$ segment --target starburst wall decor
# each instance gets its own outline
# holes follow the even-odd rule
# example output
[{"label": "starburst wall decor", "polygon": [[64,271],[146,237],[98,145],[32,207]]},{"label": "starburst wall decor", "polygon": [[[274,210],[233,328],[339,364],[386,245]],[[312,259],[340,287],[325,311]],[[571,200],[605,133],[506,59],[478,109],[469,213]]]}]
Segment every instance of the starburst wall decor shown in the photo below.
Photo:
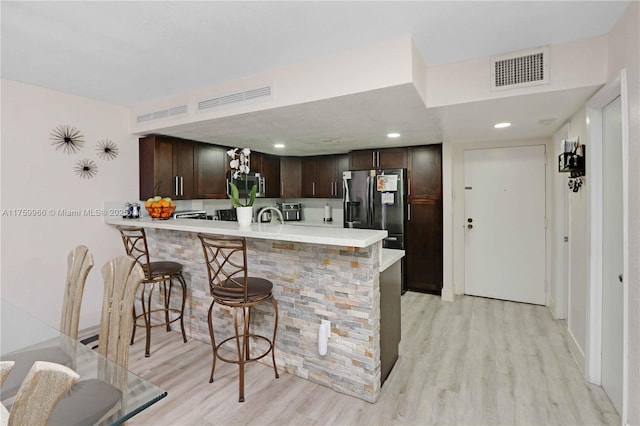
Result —
[{"label": "starburst wall decor", "polygon": [[85,145],[84,137],[80,131],[74,127],[69,125],[60,125],[55,128],[50,135],[50,139],[52,140],[52,145],[56,146],[56,151],[63,147],[63,152],[66,154],[72,154],[77,152]]},{"label": "starburst wall decor", "polygon": [[77,162],[74,168],[75,173],[79,176],[84,179],[89,179],[93,177],[97,174],[98,170],[97,164],[92,160],[86,158]]},{"label": "starburst wall decor", "polygon": [[111,160],[115,159],[118,155],[118,148],[116,144],[112,141],[108,139],[106,139],[98,142],[96,149],[98,157],[104,160]]}]

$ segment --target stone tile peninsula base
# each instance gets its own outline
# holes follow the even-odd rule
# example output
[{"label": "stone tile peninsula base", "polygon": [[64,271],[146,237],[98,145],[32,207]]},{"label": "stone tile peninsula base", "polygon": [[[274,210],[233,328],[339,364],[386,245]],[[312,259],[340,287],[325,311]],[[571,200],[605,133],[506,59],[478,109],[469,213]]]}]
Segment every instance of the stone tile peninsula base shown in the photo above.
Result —
[{"label": "stone tile peninsula base", "polygon": [[[274,284],[274,295],[278,303],[279,319],[276,343],[276,359],[279,369],[369,402],[375,402],[380,394],[380,300],[379,271],[381,252],[381,242],[377,241],[365,247],[342,246],[247,237],[248,273],[271,280]],[[195,232],[156,228],[146,230],[151,251],[161,258],[172,259],[183,264],[188,287],[185,311],[185,326],[190,337],[210,343],[207,321],[207,312],[211,302],[202,248]],[[252,309],[252,329],[259,334],[269,335],[273,329],[273,309],[268,303]],[[232,336],[232,312],[227,308],[214,307],[214,324],[217,340]],[[331,336],[328,343],[328,353],[324,357],[318,354],[318,331],[322,319],[331,320]],[[251,340],[256,350],[261,350],[261,342]],[[203,371],[201,380],[208,380],[208,371]]]}]

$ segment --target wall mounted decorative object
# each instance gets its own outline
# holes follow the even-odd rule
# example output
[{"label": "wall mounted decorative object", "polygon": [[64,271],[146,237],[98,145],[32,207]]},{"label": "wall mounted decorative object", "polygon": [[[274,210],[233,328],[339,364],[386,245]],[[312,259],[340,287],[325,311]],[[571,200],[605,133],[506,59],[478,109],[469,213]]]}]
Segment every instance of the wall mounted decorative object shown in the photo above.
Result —
[{"label": "wall mounted decorative object", "polygon": [[52,145],[56,146],[56,150],[63,148],[64,154],[70,154],[78,152],[85,144],[84,137],[80,131],[74,127],[69,125],[60,125],[55,128],[50,135],[50,139],[52,140]]},{"label": "wall mounted decorative object", "polygon": [[75,173],[79,176],[84,179],[89,179],[93,177],[97,174],[98,170],[97,164],[92,160],[86,158],[77,162],[74,168]]},{"label": "wall mounted decorative object", "polygon": [[578,137],[562,141],[562,151],[558,159],[559,164],[558,169],[559,172],[569,172],[571,178],[575,178],[585,176],[585,165],[586,149],[585,145],[579,143]]},{"label": "wall mounted decorative object", "polygon": [[112,141],[108,139],[106,139],[98,142],[96,150],[98,157],[104,160],[111,160],[115,159],[118,155],[118,148],[116,144]]}]

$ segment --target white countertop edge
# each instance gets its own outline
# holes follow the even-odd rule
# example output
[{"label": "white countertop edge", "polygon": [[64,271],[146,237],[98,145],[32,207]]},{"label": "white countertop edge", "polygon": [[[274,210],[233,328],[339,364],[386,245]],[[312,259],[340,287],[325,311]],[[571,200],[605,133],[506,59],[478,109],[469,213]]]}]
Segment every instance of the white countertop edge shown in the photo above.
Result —
[{"label": "white countertop edge", "polygon": [[367,247],[382,240],[388,235],[387,231],[377,230],[352,229],[337,227],[302,226],[295,226],[284,224],[263,224],[253,223],[250,227],[240,228],[236,222],[212,221],[205,220],[183,219],[154,220],[148,217],[144,217],[137,219],[127,219],[112,217],[107,217],[104,222],[111,225],[138,226],[148,228],[163,229],[190,232],[214,234],[252,238],[306,243],[353,247]]},{"label": "white countertop edge", "polygon": [[384,271],[393,264],[401,259],[405,256],[405,251],[396,249],[387,249],[383,248],[382,250],[379,271],[380,273]]}]

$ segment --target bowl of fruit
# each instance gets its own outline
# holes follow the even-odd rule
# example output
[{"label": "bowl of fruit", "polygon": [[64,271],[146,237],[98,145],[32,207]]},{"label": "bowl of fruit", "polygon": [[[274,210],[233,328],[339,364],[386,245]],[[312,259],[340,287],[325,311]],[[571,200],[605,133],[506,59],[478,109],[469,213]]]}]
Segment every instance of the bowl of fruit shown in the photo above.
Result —
[{"label": "bowl of fruit", "polygon": [[154,219],[169,219],[175,210],[176,206],[171,199],[172,198],[166,197],[157,196],[150,198],[145,202],[145,206],[150,216]]}]

